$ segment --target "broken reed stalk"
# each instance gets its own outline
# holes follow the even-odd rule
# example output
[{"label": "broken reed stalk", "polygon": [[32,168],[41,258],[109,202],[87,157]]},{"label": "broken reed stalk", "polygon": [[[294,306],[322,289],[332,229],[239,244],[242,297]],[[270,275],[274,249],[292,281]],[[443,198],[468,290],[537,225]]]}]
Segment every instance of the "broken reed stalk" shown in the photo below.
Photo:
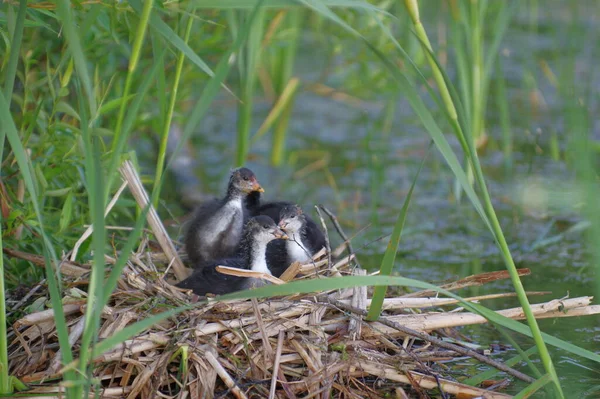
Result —
[{"label": "broken reed stalk", "polygon": [[149,198],[131,161],[128,160],[123,163],[119,170],[123,178],[128,184],[131,192],[140,208],[144,210],[147,206],[151,206],[147,215],[147,220],[163,252],[168,256],[172,263],[173,270],[179,281],[184,280],[189,274],[178,255],[174,245],[164,227],[155,209],[150,203]]}]

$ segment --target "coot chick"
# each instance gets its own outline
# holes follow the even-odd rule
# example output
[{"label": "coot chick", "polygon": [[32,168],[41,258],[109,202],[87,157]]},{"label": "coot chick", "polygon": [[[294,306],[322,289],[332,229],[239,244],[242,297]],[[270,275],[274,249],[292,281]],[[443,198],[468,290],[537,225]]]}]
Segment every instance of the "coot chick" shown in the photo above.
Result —
[{"label": "coot chick", "polygon": [[228,185],[226,194],[224,198],[210,201],[200,206],[197,211],[187,230],[185,238],[185,247],[190,263],[196,267],[212,260],[225,258],[233,255],[241,239],[244,225],[250,215],[245,203],[245,197],[254,192],[265,192],[258,182],[255,175],[250,169],[241,167],[232,171]]},{"label": "coot chick", "polygon": [[266,260],[266,249],[269,242],[278,238],[287,238],[284,232],[278,228],[272,219],[266,216],[258,216],[249,220],[244,229],[243,237],[240,243],[240,253],[239,257],[221,259],[206,263],[201,267],[196,269],[191,276],[177,284],[179,288],[192,289],[195,294],[203,296],[209,293],[221,295],[245,289],[250,287],[254,279],[223,274],[216,271],[216,266],[226,266],[262,272],[270,274]]},{"label": "coot chick", "polygon": [[313,255],[326,245],[325,237],[314,221],[310,217],[303,213],[301,208],[297,205],[293,204],[291,205],[283,206],[279,215],[279,227],[288,235],[288,240],[277,240],[270,243],[267,248],[267,258],[268,266],[274,276],[279,277],[294,262],[306,263],[312,260]]}]

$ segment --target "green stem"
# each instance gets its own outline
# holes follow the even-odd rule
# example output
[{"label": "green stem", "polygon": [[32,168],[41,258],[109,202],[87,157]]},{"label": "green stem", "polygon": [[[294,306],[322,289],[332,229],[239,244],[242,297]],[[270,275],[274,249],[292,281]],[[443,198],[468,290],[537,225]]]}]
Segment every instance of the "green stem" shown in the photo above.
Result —
[{"label": "green stem", "polygon": [[145,0],[133,46],[130,60],[121,104],[118,115],[111,149],[113,153],[112,160],[108,173],[108,182],[105,194],[108,195],[113,180],[113,176],[116,168],[118,158],[120,154],[116,153],[121,139],[122,129],[125,113],[127,107],[129,95],[133,79],[141,51],[141,47],[144,40],[153,4],[153,0]]},{"label": "green stem", "polygon": [[[0,394],[8,394],[12,391],[8,373],[7,335],[6,320],[5,291],[4,276],[5,276],[4,269],[3,256],[0,256]],[[0,211],[0,248],[3,248],[2,237],[2,215]]]},{"label": "green stem", "polygon": [[247,88],[242,88],[243,92],[241,98],[242,103],[238,106],[238,114],[237,128],[238,132],[237,143],[237,147],[236,166],[241,166],[245,163],[249,147],[249,139],[252,110],[251,104],[252,98],[252,91]]},{"label": "green stem", "polygon": [[[26,6],[27,0],[20,0],[19,9],[14,31],[13,31],[11,47],[8,64],[5,71],[4,82],[4,90],[3,92],[10,109],[10,107],[18,63],[23,33],[26,10]],[[4,129],[0,129],[0,157],[3,152],[6,133]]]},{"label": "green stem", "polygon": [[292,97],[289,102],[286,108],[285,108],[275,124],[275,127],[273,133],[273,141],[271,157],[271,162],[273,166],[278,166],[282,163],[284,156],[285,150],[286,134],[289,122],[290,117],[293,109],[293,104],[294,100]]},{"label": "green stem", "polygon": [[536,319],[533,313],[526,293],[520,278],[509,248],[493,206],[492,201],[487,188],[482,170],[477,153],[471,140],[466,140],[470,145],[471,161],[475,174],[476,179],[483,195],[484,206],[489,217],[496,240],[499,246],[513,285],[531,331],[535,343],[538,348],[541,360],[547,373],[552,377],[557,391],[561,397],[564,397],[554,366]]},{"label": "green stem", "polygon": [[[426,54],[427,58],[432,70],[433,75],[438,87],[440,94],[445,105],[452,120],[457,120],[457,112],[446,84],[444,80],[443,75],[430,55]],[[414,25],[417,36],[427,47],[431,51],[433,52],[428,36],[420,20],[417,0],[405,0],[405,4],[407,8]]]},{"label": "green stem", "polygon": [[[185,54],[181,51],[178,55],[175,74],[172,91],[166,117],[164,123],[162,135],[160,143],[153,191],[152,196],[154,206],[157,207],[158,203],[161,186],[161,181],[163,173],[170,127],[175,108],[179,84],[185,58]],[[189,17],[187,22],[184,40],[186,44],[188,43],[193,23],[193,17]]]},{"label": "green stem", "polygon": [[483,131],[483,111],[482,107],[483,103],[482,94],[482,72],[483,68],[482,41],[482,33],[479,15],[479,4],[478,0],[471,0],[470,20],[471,30],[472,73],[471,77],[472,83],[472,121],[471,125],[473,140],[476,140],[482,136]]}]

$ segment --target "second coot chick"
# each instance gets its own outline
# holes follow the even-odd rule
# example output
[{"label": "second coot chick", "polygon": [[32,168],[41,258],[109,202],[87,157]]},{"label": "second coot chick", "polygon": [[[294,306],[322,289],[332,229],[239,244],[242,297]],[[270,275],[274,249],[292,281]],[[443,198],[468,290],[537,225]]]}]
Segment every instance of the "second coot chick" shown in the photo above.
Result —
[{"label": "second coot chick", "polygon": [[221,259],[210,262],[195,270],[191,276],[177,284],[179,288],[192,289],[194,293],[201,296],[210,293],[217,295],[221,295],[245,289],[250,287],[253,279],[249,278],[226,275],[216,271],[216,266],[227,266],[271,274],[268,268],[266,258],[266,250],[268,243],[278,238],[287,238],[284,232],[278,228],[272,219],[266,216],[258,216],[249,220],[245,227],[238,257]]},{"label": "second coot chick", "polygon": [[306,263],[312,260],[313,255],[321,249],[326,246],[325,237],[314,221],[304,213],[298,205],[291,205],[283,206],[279,215],[279,226],[288,235],[288,240],[277,240],[270,243],[267,248],[267,262],[272,274],[276,277],[280,277],[287,268],[294,262]]},{"label": "second coot chick", "polygon": [[254,192],[259,193],[264,191],[258,182],[253,172],[247,168],[240,168],[232,171],[228,185],[227,192],[224,198],[211,201],[200,206],[197,211],[187,230],[185,238],[185,247],[191,264],[195,267],[215,259],[219,259],[233,255],[241,239],[244,223],[248,220],[249,214],[245,200],[247,196]]}]

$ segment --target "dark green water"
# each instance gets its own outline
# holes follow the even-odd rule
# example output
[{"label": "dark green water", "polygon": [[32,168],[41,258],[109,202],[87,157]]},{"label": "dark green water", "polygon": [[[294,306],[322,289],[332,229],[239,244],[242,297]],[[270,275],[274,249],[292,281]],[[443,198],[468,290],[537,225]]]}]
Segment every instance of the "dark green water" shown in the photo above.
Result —
[{"label": "dark green water", "polygon": [[[567,230],[583,221],[576,199],[554,195],[569,193],[574,174],[562,159],[553,159],[550,148],[556,143],[562,152],[568,148],[569,133],[565,128],[563,103],[557,90],[538,67],[543,60],[558,74],[563,65],[563,52],[572,50],[573,43],[561,37],[562,17],[542,9],[535,31],[526,17],[516,18],[502,47],[504,67],[514,141],[511,169],[507,169],[499,146],[501,135],[497,105],[492,97],[486,122],[492,142],[482,160],[497,213],[518,266],[532,269],[532,274],[522,279],[527,290],[552,291],[551,295],[531,298],[533,303],[568,296],[594,295],[594,269],[588,253],[585,232]],[[380,123],[385,105],[393,95],[386,93],[357,105],[320,96],[304,90],[297,98],[290,126],[288,145],[288,165],[276,169],[269,166],[270,137],[265,137],[252,146],[249,166],[255,171],[270,198],[295,199],[307,209],[317,203],[325,204],[337,214],[348,234],[357,236],[352,240],[363,268],[378,268],[390,232],[419,164],[427,151],[429,137],[401,97],[394,107],[394,115],[389,132],[382,131]],[[464,277],[477,272],[505,270],[493,239],[465,197],[459,204],[454,195],[454,177],[434,148],[429,154],[415,192],[398,253],[396,271],[405,276],[433,283]],[[205,119],[194,141],[203,176],[202,191],[213,193],[221,192],[235,153],[235,105],[229,98],[222,97]],[[577,398],[598,395],[600,376],[597,365],[552,348],[553,358],[568,397]],[[543,331],[599,353],[600,325],[598,315],[585,318],[567,318],[540,321]],[[587,85],[599,89],[598,74],[593,70],[600,59],[584,40],[578,44],[575,59],[577,76],[585,77]],[[492,328],[484,326],[464,329],[475,341],[484,345],[504,341]],[[299,75],[309,84],[321,73],[313,67],[321,62],[317,51],[315,59],[300,58]],[[461,296],[512,291],[512,285],[506,280],[468,291],[458,291]],[[584,38],[597,37],[596,16],[589,15],[581,19],[581,34]],[[254,123],[255,131],[266,115],[270,104],[258,101]],[[484,303],[494,309],[518,306],[516,299],[505,299]],[[330,76],[326,83],[341,88],[342,72]],[[533,346],[532,339],[512,335],[525,348]],[[551,189],[548,203],[539,194],[543,188]],[[542,99],[542,106],[534,107],[531,98]],[[598,95],[590,106],[598,112]],[[520,385],[514,385],[509,392],[517,392]],[[597,125],[594,132],[596,139],[600,136]],[[311,44],[308,38],[304,50]]]}]

